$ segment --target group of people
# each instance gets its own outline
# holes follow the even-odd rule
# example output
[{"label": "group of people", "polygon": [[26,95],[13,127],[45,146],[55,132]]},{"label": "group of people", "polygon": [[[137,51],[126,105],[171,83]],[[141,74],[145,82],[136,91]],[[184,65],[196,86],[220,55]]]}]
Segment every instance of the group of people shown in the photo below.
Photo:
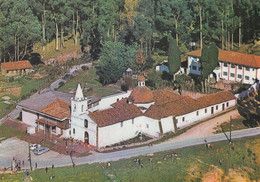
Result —
[{"label": "group of people", "polygon": [[163,160],[165,161],[170,158],[176,159],[178,155],[176,154],[178,153],[171,153],[173,154],[168,154],[164,156]]},{"label": "group of people", "polygon": [[21,167],[24,167],[24,161],[21,161],[14,158],[16,157],[13,157],[11,168],[11,173],[14,172],[22,170],[21,169]]},{"label": "group of people", "polygon": [[134,159],[134,161],[135,163],[140,165],[141,168],[145,167],[144,166],[140,159],[138,158]]}]

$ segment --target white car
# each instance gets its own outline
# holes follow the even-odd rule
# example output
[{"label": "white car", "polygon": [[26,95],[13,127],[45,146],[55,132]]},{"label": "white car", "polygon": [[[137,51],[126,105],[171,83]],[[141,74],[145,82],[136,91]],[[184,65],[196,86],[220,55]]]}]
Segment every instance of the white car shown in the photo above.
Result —
[{"label": "white car", "polygon": [[34,153],[35,155],[39,155],[49,151],[49,148],[47,147],[40,147],[36,149],[35,148]]},{"label": "white car", "polygon": [[30,150],[34,150],[42,146],[39,144],[31,144],[30,146]]}]

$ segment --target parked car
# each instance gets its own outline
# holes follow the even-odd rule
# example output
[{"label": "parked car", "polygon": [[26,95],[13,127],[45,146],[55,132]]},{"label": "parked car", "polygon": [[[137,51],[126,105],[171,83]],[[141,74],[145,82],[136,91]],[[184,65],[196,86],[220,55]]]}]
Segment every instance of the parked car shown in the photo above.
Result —
[{"label": "parked car", "polygon": [[50,149],[47,147],[40,147],[36,149],[35,148],[34,153],[35,155],[39,155],[49,151]]},{"label": "parked car", "polygon": [[31,144],[30,146],[30,150],[34,150],[42,146],[39,144]]}]

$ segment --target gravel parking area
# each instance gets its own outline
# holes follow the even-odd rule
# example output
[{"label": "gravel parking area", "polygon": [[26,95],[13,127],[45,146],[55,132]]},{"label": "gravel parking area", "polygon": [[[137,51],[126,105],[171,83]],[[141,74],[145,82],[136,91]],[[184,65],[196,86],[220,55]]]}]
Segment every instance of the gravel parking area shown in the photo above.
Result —
[{"label": "gravel parking area", "polygon": [[[24,169],[28,169],[29,167],[28,154],[28,149],[29,147],[27,142],[18,139],[14,137],[15,138],[10,138],[1,142],[0,145],[0,169],[4,168],[5,167],[10,167],[13,157],[18,161],[20,160],[21,162],[24,161],[25,167],[24,165]],[[41,166],[47,162],[63,158],[66,158],[66,156],[53,151],[49,151],[45,153],[40,155],[35,155],[32,150],[31,152],[32,166],[34,167],[36,162],[37,162],[37,166]]]}]

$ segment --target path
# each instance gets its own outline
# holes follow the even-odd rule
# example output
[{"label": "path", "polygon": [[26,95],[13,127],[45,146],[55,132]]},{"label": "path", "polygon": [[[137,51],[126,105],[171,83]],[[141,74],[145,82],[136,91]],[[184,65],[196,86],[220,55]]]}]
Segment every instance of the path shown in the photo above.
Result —
[{"label": "path", "polygon": [[232,116],[232,118],[235,118],[239,116],[239,114],[237,110],[232,110],[224,114],[217,116],[214,118],[210,119],[207,121],[197,125],[188,130],[184,133],[170,140],[175,140],[191,139],[205,137],[213,134],[215,130],[213,128],[217,126],[217,125],[230,120],[230,116]]},{"label": "path", "polygon": [[[84,63],[86,64],[76,65],[75,65],[71,68],[70,69],[66,75],[70,75],[74,76],[78,74],[82,69],[81,68],[82,66],[86,66],[86,67],[90,68],[92,67],[92,63]],[[53,90],[57,88],[59,88],[61,82],[62,82],[66,83],[68,80],[69,79],[65,76],[64,76],[60,78],[55,81],[50,85],[50,89]]]}]

